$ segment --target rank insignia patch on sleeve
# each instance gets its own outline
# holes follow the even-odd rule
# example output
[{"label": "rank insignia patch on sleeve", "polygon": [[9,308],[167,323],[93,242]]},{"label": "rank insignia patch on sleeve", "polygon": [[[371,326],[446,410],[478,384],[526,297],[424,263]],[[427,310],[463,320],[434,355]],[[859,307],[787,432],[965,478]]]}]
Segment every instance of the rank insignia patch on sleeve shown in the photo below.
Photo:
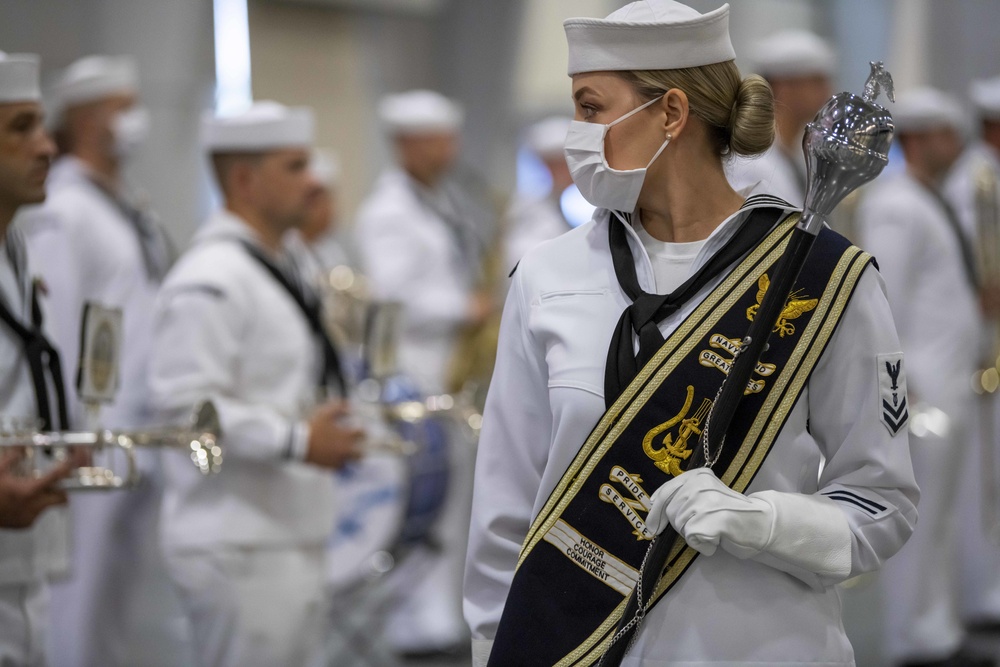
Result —
[{"label": "rank insignia patch on sleeve", "polygon": [[880,409],[880,419],[894,437],[907,423],[909,418],[907,405],[905,372],[902,352],[877,355]]}]

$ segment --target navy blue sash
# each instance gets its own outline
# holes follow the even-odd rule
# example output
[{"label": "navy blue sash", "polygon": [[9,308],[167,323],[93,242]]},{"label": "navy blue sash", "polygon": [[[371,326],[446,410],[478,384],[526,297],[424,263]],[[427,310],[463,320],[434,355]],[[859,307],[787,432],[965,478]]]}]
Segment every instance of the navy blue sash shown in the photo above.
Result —
[{"label": "navy blue sash", "polygon": [[[491,667],[546,665],[592,665],[602,656],[626,603],[652,535],[644,525],[650,495],[666,480],[681,472],[698,440],[714,399],[769,283],[767,275],[783,251],[798,215],[781,222],[724,280],[664,343],[602,417],[542,509],[526,536],[489,661]],[[836,233],[822,231],[746,391],[714,470],[723,482],[743,493],[768,453],[835,328],[857,282],[871,258]],[[664,568],[652,600],[655,605],[691,564],[698,553],[680,542]]]}]

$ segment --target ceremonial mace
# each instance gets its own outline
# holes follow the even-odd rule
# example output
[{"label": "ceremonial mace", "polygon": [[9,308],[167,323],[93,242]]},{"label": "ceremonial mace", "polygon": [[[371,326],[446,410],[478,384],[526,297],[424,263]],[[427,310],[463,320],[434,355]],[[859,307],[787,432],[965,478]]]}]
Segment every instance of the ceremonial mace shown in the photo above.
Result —
[{"label": "ceremonial mace", "polygon": [[[892,78],[880,62],[872,62],[862,98],[846,91],[833,96],[806,127],[803,144],[807,167],[808,188],[803,212],[776,267],[770,286],[733,362],[731,370],[721,387],[705,424],[700,445],[694,448],[686,469],[706,466],[706,451],[712,461],[724,445],[726,432],[738,407],[752,373],[767,346],[767,340],[774,327],[825,219],[843,198],[878,175],[886,165],[894,128],[890,113],[875,102],[881,88],[894,102]],[[607,650],[599,663],[600,667],[618,667],[634,639],[668,558],[679,536],[672,526],[652,540],[640,569],[639,577]]]}]

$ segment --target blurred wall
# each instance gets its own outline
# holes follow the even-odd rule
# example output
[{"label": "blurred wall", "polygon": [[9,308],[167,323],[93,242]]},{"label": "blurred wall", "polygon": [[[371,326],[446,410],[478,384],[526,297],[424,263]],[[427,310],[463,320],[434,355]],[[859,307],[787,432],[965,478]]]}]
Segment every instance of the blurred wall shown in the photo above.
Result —
[{"label": "blurred wall", "polygon": [[369,9],[356,2],[328,1],[252,0],[249,5],[253,96],[258,99],[272,98],[288,104],[307,104],[317,109],[318,145],[334,150],[342,161],[341,214],[347,226],[380,171],[394,160],[373,111],[382,94],[429,87],[455,99],[467,109],[461,161],[498,191],[508,190],[513,182],[514,149],[508,138],[516,132],[510,88],[520,2],[495,2],[487,0],[450,0],[438,3],[377,3]]},{"label": "blurred wall", "polygon": [[371,181],[376,155],[377,137],[371,122],[371,113],[375,99],[364,61],[365,26],[354,13],[307,6],[290,6],[260,2],[250,4],[249,21],[251,44],[252,87],[255,99],[273,99],[289,105],[308,105],[316,110],[317,144],[336,153],[341,165],[339,204],[342,214],[349,214],[356,209],[360,197]]}]

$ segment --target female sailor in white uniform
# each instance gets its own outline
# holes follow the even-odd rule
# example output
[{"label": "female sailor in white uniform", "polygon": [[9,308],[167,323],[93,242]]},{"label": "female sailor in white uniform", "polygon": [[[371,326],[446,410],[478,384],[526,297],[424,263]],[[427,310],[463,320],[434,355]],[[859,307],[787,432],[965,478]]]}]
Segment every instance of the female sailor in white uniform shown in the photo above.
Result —
[{"label": "female sailor in white uniform", "polygon": [[[687,455],[706,416],[690,399],[695,384],[706,381],[701,406],[709,406],[752,315],[768,276],[746,268],[765,253],[781,252],[776,239],[794,211],[772,197],[742,198],[724,179],[722,154],[759,154],[773,138],[772,96],[762,79],[739,77],[728,32],[728,5],[704,15],[671,0],[647,0],[627,5],[604,20],[572,18],[565,23],[576,113],[565,147],[575,183],[598,209],[592,221],[527,253],[516,272],[507,300],[479,450],[465,584],[465,614],[472,631],[476,665],[595,664],[607,645],[651,535],[671,524],[692,549],[683,550],[663,578],[671,587],[648,612],[623,665],[853,665],[853,651],[842,628],[836,583],[877,568],[904,543],[913,529],[917,496],[907,445],[904,362],[880,278],[866,255],[830,231],[822,232],[804,274],[834,246],[851,267],[789,303],[744,398],[744,404],[782,384],[792,364],[766,364],[787,341],[818,333],[798,358],[812,369],[793,371],[799,392],[746,418],[771,439],[768,451],[747,454],[744,470],[733,476],[729,465],[698,471],[662,474]],[[614,440],[651,412],[664,422],[636,441]],[[764,237],[737,261],[720,262],[752,228]],[[600,457],[628,460],[596,480],[592,495],[583,493],[598,467],[608,463]],[[608,611],[582,632],[577,619],[595,616],[592,608],[608,599]],[[747,446],[730,427],[724,458]],[[638,312],[652,300],[665,306],[651,317]],[[687,367],[693,382],[669,382]],[[896,415],[886,415],[882,400],[896,401]],[[733,306],[731,285],[747,290]],[[537,609],[565,611],[539,618]]]}]

